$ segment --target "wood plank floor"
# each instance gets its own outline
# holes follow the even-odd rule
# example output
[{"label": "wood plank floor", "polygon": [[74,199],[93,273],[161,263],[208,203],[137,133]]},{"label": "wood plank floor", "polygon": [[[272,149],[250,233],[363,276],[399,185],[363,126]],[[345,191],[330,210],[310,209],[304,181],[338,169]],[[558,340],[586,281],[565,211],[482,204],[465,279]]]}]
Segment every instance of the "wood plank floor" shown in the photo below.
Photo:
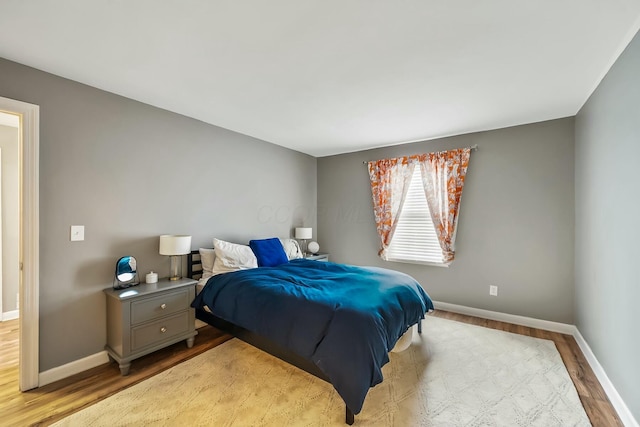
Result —
[{"label": "wood plank floor", "polygon": [[[200,329],[192,349],[187,349],[184,341],[136,360],[132,363],[130,375],[122,377],[116,364],[106,364],[38,389],[22,393],[18,391],[18,374],[17,365],[8,366],[0,365],[0,425],[23,426],[45,426],[156,374],[193,357],[228,340],[231,337],[209,326]],[[593,426],[600,427],[623,426],[576,342],[572,336],[506,323],[442,311],[437,311],[430,315],[457,321],[554,341],[572,379]],[[0,323],[0,333],[3,355],[13,343],[17,343],[17,327],[4,324],[9,322]]]},{"label": "wood plank floor", "polygon": [[19,319],[15,319],[7,321],[0,322],[0,369],[15,366],[19,363],[19,347],[18,343],[19,337]]}]

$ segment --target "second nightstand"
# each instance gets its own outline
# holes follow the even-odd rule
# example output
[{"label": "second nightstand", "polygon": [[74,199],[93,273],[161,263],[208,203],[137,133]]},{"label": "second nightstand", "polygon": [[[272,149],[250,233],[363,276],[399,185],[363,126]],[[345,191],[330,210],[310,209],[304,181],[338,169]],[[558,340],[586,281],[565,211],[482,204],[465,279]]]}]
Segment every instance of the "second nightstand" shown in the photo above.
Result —
[{"label": "second nightstand", "polygon": [[195,328],[195,311],[189,306],[195,297],[196,280],[182,278],[175,281],[163,279],[153,284],[144,284],[120,290],[104,289],[107,299],[107,343],[105,349],[113,360],[117,361],[122,375],[127,375],[132,360],[185,339],[188,347],[192,348],[196,333]]},{"label": "second nightstand", "polygon": [[304,257],[305,259],[321,261],[328,262],[329,260],[329,254],[320,252],[319,253],[313,254],[308,254]]}]

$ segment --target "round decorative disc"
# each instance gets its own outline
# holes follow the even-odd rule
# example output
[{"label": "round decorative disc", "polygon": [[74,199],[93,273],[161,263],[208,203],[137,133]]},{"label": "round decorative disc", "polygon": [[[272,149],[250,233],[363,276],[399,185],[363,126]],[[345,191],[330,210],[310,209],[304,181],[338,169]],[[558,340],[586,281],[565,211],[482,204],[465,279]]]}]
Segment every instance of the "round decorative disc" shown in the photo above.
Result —
[{"label": "round decorative disc", "polygon": [[309,252],[314,254],[318,252],[320,248],[318,243],[314,241],[310,241],[307,247],[307,248]]}]

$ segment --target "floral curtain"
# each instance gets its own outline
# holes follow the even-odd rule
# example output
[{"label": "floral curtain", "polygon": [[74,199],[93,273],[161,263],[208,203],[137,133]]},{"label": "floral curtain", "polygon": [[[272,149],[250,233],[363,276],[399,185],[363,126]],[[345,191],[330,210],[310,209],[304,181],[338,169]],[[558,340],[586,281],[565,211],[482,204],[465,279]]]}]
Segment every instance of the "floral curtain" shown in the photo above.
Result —
[{"label": "floral curtain", "polygon": [[452,150],[425,154],[417,156],[419,158],[426,198],[442,251],[445,263],[453,261],[455,254],[455,239],[462,193],[470,156],[470,147]]},{"label": "floral curtain", "polygon": [[386,260],[386,250],[391,241],[409,186],[412,174],[417,163],[409,157],[402,157],[368,162],[368,167],[371,186],[376,226],[381,240],[381,248],[379,255]]}]

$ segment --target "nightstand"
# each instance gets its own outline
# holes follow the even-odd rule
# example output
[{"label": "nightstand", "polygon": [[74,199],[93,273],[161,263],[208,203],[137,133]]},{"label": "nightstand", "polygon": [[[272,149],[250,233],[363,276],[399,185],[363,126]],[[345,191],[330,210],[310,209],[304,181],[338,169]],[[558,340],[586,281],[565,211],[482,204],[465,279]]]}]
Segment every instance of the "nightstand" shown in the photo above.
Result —
[{"label": "nightstand", "polygon": [[307,254],[304,258],[306,259],[327,262],[329,261],[329,254],[320,252],[319,253],[313,254]]},{"label": "nightstand", "polygon": [[120,372],[123,376],[128,374],[132,360],[185,339],[188,348],[192,348],[195,335],[195,310],[189,306],[195,297],[196,280],[183,278],[175,281],[163,279],[153,284],[143,284],[121,290],[109,289],[103,290],[107,297],[107,344],[105,348],[111,359],[119,363]]}]

